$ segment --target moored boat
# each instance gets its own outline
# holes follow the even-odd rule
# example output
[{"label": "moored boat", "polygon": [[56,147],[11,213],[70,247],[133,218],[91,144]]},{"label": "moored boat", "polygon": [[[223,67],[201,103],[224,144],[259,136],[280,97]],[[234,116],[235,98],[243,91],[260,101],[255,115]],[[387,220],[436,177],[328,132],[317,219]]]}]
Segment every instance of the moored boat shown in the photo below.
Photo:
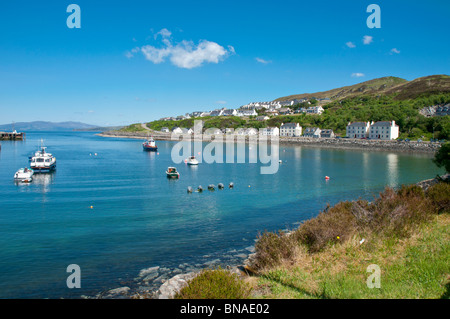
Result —
[{"label": "moored boat", "polygon": [[33,181],[32,180],[32,177],[34,173],[35,172],[31,169],[27,168],[21,168],[15,173],[14,178],[16,181],[29,182]]},{"label": "moored boat", "polygon": [[187,164],[190,165],[198,165],[199,163],[197,159],[196,160],[195,156],[189,156],[186,161]]},{"label": "moored boat", "polygon": [[179,174],[180,175],[175,167],[168,167],[167,171],[166,172],[168,178],[179,178]]},{"label": "moored boat", "polygon": [[42,146],[43,144],[42,139],[41,141],[41,150],[37,151],[30,159],[30,166],[32,170],[36,173],[43,173],[50,172],[56,169],[56,159],[51,153],[47,153],[46,151],[46,147]]},{"label": "moored boat", "polygon": [[157,151],[157,147],[155,142],[153,138],[152,138],[147,139],[143,144],[143,150],[148,151]]}]

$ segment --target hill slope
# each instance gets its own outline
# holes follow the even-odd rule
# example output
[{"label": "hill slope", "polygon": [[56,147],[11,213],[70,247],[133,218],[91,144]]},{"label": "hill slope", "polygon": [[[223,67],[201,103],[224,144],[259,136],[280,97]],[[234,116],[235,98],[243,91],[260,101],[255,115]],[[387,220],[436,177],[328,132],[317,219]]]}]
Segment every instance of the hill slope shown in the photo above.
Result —
[{"label": "hill slope", "polygon": [[274,101],[279,101],[306,98],[329,98],[333,100],[359,96],[362,95],[374,95],[385,94],[387,95],[396,94],[396,99],[410,99],[425,94],[430,94],[446,92],[450,92],[450,76],[446,75],[433,75],[431,76],[423,77],[410,81],[396,77],[383,77],[367,81],[357,84],[343,87],[321,92],[313,93],[308,93],[292,95],[278,98]]}]

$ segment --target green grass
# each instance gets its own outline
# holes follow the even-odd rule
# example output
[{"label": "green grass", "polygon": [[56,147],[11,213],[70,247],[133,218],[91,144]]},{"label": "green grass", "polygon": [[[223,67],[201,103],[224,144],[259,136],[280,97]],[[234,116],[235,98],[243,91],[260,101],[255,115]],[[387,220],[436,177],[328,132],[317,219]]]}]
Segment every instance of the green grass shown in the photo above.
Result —
[{"label": "green grass", "polygon": [[208,269],[204,270],[189,282],[187,286],[183,288],[175,295],[175,299],[241,299],[248,298],[252,289],[248,284],[238,278],[237,274],[233,274],[226,270],[220,268],[218,269]]},{"label": "green grass", "polygon": [[[267,256],[263,252],[269,251],[273,254],[274,247],[282,247],[282,235],[275,239],[273,234],[262,236],[263,241],[257,247],[257,261],[254,266],[260,269],[255,291],[264,291],[261,298],[355,298],[359,299],[374,298],[449,298],[450,272],[450,206],[450,184],[440,183],[424,193],[414,187],[404,187],[397,192],[385,191],[375,203],[376,209],[370,206],[362,207],[376,213],[371,222],[363,224],[352,221],[349,214],[352,206],[348,203],[341,203],[328,209],[308,224],[304,223],[297,232],[301,234],[315,234],[314,240],[321,244],[316,246],[295,232],[286,240],[296,251],[289,255],[285,252],[270,260],[266,260]],[[368,288],[366,281],[371,273],[367,272],[367,267],[373,263],[381,268],[381,288]],[[359,243],[362,238],[366,239],[363,245]],[[292,244],[296,236],[298,245]],[[398,207],[408,207],[404,211]],[[336,232],[341,234],[337,240]],[[307,229],[301,229],[305,224]]]},{"label": "green grass", "polygon": [[[257,243],[255,260],[250,266],[256,275],[243,280],[225,270],[204,270],[185,287],[175,298],[196,299],[238,299],[242,298],[309,299],[360,299],[383,298],[389,299],[440,298],[449,299],[450,292],[450,184],[440,183],[433,186],[426,192],[414,185],[403,187],[395,191],[388,188],[372,203],[360,201],[354,202],[343,202],[328,208],[318,216],[304,223],[296,230],[288,234],[280,232],[274,233],[267,232],[261,235]],[[367,271],[368,265],[376,264],[381,270],[381,288],[368,288],[367,280],[371,273]]]}]

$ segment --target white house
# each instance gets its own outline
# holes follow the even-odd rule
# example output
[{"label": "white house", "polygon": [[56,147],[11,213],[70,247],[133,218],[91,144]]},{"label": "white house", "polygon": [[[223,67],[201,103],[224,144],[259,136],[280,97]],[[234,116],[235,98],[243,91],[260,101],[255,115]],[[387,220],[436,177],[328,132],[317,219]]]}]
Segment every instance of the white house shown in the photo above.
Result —
[{"label": "white house", "polygon": [[211,116],[221,116],[226,109],[224,108],[220,109],[217,109],[211,112],[210,115]]},{"label": "white house", "polygon": [[172,130],[172,133],[177,134],[183,134],[183,132],[182,128],[178,127],[174,127]]},{"label": "white house", "polygon": [[263,128],[261,132],[263,136],[279,136],[279,128],[277,127],[265,127],[267,128]]},{"label": "white house", "polygon": [[324,112],[324,108],[323,110],[322,106],[314,106],[312,107],[308,107],[308,110],[307,108],[306,113],[311,114],[319,114],[319,115],[323,113]]},{"label": "white house", "polygon": [[200,117],[204,117],[212,115],[210,114],[212,113],[208,111],[206,112],[202,112],[200,115]]},{"label": "white house", "polygon": [[221,115],[224,116],[235,116],[237,115],[237,111],[234,109],[227,109],[223,111]]},{"label": "white house", "polygon": [[181,128],[182,132],[182,134],[193,134],[193,132],[194,132],[192,128]]},{"label": "white house", "polygon": [[170,132],[169,128],[167,127],[162,127],[161,130],[161,132],[168,133]]},{"label": "white house", "polygon": [[283,124],[282,122],[280,129],[280,136],[301,136],[302,132],[302,127],[298,124],[300,123],[289,123]]},{"label": "white house", "polygon": [[237,112],[237,116],[241,116],[239,117],[246,116],[257,116],[258,114],[254,109],[244,110],[246,109],[242,109]]},{"label": "white house", "polygon": [[305,137],[320,138],[321,136],[321,129],[317,127],[309,127],[307,128],[306,128],[304,133],[303,136]]},{"label": "white house", "polygon": [[398,138],[399,134],[399,126],[394,122],[396,121],[378,121],[380,122],[373,123],[371,124],[369,134],[369,138],[372,139],[386,140],[390,140]]},{"label": "white house", "polygon": [[251,136],[258,135],[258,130],[254,128],[249,128],[245,130],[245,135]]},{"label": "white house", "polygon": [[321,131],[321,138],[334,138],[335,136],[335,135],[332,129],[324,129],[322,130]]},{"label": "white house", "polygon": [[369,134],[370,122],[355,122],[351,123],[349,122],[346,129],[346,136],[350,138],[367,138]]},{"label": "white house", "polygon": [[223,133],[220,129],[216,128],[209,128],[205,130],[205,134],[208,135],[223,135]]},{"label": "white house", "polygon": [[263,116],[257,116],[255,119],[258,121],[264,121],[270,119],[270,117],[262,115]]}]

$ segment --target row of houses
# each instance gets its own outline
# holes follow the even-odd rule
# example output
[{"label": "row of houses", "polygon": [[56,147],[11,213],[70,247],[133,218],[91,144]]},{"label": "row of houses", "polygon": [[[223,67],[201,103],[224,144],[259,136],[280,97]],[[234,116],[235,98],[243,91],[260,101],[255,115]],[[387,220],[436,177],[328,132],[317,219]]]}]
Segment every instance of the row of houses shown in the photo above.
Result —
[{"label": "row of houses", "polygon": [[[166,117],[159,119],[165,121],[171,121],[202,117],[211,116],[236,116],[243,117],[258,116],[258,111],[264,111],[265,114],[270,115],[282,115],[303,113],[310,114],[322,114],[324,110],[321,106],[313,106],[306,108],[301,108],[294,111],[291,107],[294,105],[305,102],[311,103],[306,99],[293,99],[295,100],[283,101],[259,102],[254,102],[244,105],[237,109],[228,109],[226,108],[216,109],[212,111],[197,111],[174,117]],[[323,99],[318,99],[321,101],[330,99],[327,98]]]},{"label": "row of houses", "polygon": [[[267,127],[260,130],[253,128],[239,128],[235,130],[227,128],[228,129],[210,129],[204,132],[208,133],[206,134],[215,135],[229,134],[240,135],[246,135],[251,136],[259,134],[263,136],[275,136],[298,137],[302,136],[306,137],[318,138],[323,137],[334,138],[335,136],[333,130],[329,129],[322,129],[315,127],[309,128],[311,127],[306,128],[304,134],[302,135],[302,127],[297,123],[282,123],[280,128],[276,127]],[[161,130],[162,132],[178,134],[194,134],[194,128],[187,128],[175,127],[171,130],[167,127],[163,127]]]},{"label": "row of houses", "polygon": [[[231,129],[217,129],[206,131],[212,135],[228,134],[243,135],[256,135],[260,134],[264,136],[275,136],[298,137],[302,136],[312,138],[334,138],[335,134],[332,129],[322,129],[318,127],[306,127],[304,133],[299,123],[282,123],[280,127],[267,127],[262,129],[260,133],[256,128],[240,128],[235,130]],[[347,124],[346,137],[359,139],[364,138],[368,138],[376,140],[390,140],[398,138],[399,134],[399,126],[393,121],[383,121],[375,122],[355,122]],[[193,128],[184,128],[176,127],[171,130],[167,127],[163,127],[160,131],[168,133],[172,132],[176,134],[193,134],[194,132]]]},{"label": "row of houses", "polygon": [[258,116],[258,112],[254,109],[228,109],[224,108],[206,112],[193,112],[188,114],[182,115],[175,117],[168,117],[162,118],[159,120],[168,121],[178,121],[180,120],[194,118],[210,116],[232,116],[245,117],[256,116],[256,120],[262,121],[270,118],[268,116],[286,115],[303,113],[310,114],[322,114],[324,110],[321,106],[313,106],[306,108],[301,108],[294,111],[290,108],[286,107],[278,108],[279,109],[269,108],[263,112],[267,115]]},{"label": "row of houses", "polygon": [[381,121],[375,122],[358,122],[348,123],[346,130],[346,136],[350,138],[364,138],[384,140],[388,140],[397,139],[399,136],[399,126],[393,121]]}]

